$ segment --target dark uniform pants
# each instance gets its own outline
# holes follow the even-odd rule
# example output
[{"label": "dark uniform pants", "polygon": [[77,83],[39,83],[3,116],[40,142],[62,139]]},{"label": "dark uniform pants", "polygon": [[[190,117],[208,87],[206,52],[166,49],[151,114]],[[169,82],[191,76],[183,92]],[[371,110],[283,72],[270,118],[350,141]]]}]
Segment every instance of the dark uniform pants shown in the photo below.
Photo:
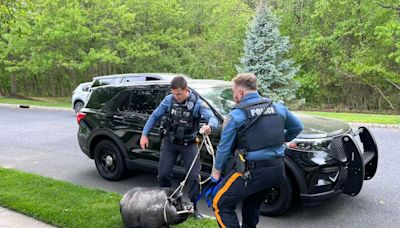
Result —
[{"label": "dark uniform pants", "polygon": [[285,170],[283,160],[281,160],[282,162],[266,167],[258,167],[250,171],[251,175],[251,179],[247,179],[247,185],[242,173],[233,170],[225,176],[221,185],[213,200],[213,209],[219,225],[221,227],[235,228],[240,227],[238,219],[235,212],[236,206],[242,200],[242,227],[256,227],[259,221],[260,211],[260,206],[264,199],[264,195],[267,189],[278,183],[285,174]]},{"label": "dark uniform pants", "polygon": [[[168,138],[164,138],[162,145],[158,170],[158,178],[160,187],[171,187],[171,183],[170,179],[172,175],[173,167],[175,164],[178,154],[181,154],[186,172],[187,173],[198,150],[196,143],[191,143],[187,145],[178,145],[171,142]],[[188,188],[188,195],[191,201],[195,202],[199,193],[199,178],[200,168],[201,168],[199,159],[198,157],[187,180],[186,185]]]}]

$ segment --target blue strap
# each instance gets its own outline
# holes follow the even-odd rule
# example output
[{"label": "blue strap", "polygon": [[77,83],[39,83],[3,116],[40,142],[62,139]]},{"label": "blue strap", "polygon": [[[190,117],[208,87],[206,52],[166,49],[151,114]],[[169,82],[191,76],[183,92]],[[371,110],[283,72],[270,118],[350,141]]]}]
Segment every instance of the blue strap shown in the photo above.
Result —
[{"label": "blue strap", "polygon": [[210,190],[209,188],[205,194],[205,197],[208,207],[211,207],[211,197],[209,197],[211,194],[213,190],[213,188],[210,188]]},{"label": "blue strap", "polygon": [[221,184],[221,182],[217,184],[214,188],[212,193],[212,197],[214,198],[219,189],[219,188]]},{"label": "blue strap", "polygon": [[211,203],[217,192],[222,182],[222,178],[221,178],[218,180],[217,180],[212,177],[211,178],[209,184],[204,188],[202,190],[198,195],[194,203],[196,204],[201,198],[204,198],[206,200],[208,207],[211,207]]},{"label": "blue strap", "polygon": [[211,183],[210,183],[204,188],[202,190],[198,195],[194,203],[197,203],[201,198],[205,198],[207,202],[207,198],[206,197],[210,194],[208,193],[213,187],[213,183],[216,183],[219,182],[212,177],[211,178]]},{"label": "blue strap", "polygon": [[215,196],[218,191],[219,187],[221,184],[221,182],[216,185],[212,187],[211,187],[206,191],[205,196],[205,197],[208,207],[211,207],[211,203]]}]

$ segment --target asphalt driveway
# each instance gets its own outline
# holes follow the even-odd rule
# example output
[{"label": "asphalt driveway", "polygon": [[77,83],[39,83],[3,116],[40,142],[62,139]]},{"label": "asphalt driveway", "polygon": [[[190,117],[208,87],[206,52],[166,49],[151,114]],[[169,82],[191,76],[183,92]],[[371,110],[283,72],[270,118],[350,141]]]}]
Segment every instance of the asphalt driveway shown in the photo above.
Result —
[{"label": "asphalt driveway", "polygon": [[[135,186],[158,186],[155,174],[143,173],[133,174],[127,179],[116,182],[106,181],[98,174],[93,161],[89,159],[81,152],[77,142],[76,133],[78,128],[73,111],[39,110],[21,109],[0,107],[0,166],[13,168],[85,186],[99,188],[122,193]],[[379,153],[379,160],[378,171],[373,179],[365,182],[362,190],[358,196],[352,197],[341,195],[333,199],[326,201],[316,206],[292,209],[288,214],[275,218],[261,217],[260,227],[380,227],[400,227],[400,195],[399,191],[400,183],[400,148],[399,144],[400,134],[400,129],[373,128],[372,131],[378,143]],[[200,208],[208,214],[213,212],[203,204]]]}]

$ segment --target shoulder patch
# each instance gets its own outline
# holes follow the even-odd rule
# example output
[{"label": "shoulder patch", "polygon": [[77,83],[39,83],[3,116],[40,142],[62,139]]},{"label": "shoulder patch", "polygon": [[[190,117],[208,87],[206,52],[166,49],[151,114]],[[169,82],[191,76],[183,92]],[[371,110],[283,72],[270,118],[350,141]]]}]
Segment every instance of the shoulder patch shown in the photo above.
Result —
[{"label": "shoulder patch", "polygon": [[188,101],[186,105],[189,110],[192,110],[194,106],[195,105],[193,101]]}]

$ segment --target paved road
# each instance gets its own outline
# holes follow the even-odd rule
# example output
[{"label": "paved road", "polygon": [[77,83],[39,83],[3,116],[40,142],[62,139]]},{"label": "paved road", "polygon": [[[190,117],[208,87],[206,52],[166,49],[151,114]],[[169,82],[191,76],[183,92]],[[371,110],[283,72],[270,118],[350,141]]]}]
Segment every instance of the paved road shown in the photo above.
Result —
[{"label": "paved road", "polygon": [[[135,186],[157,186],[156,175],[142,173],[134,175],[122,181],[110,182],[103,179],[98,175],[93,161],[88,159],[80,150],[76,138],[77,126],[73,112],[63,111],[30,110],[0,107],[0,166],[13,168],[86,186],[94,187],[122,193]],[[400,148],[399,144],[400,134],[400,129],[378,129],[372,129],[376,138],[380,152],[379,166],[376,175],[372,180],[364,182],[364,187],[357,197],[349,197],[342,195],[316,206],[294,209],[287,214],[277,218],[262,217],[260,221],[260,227],[373,227],[400,227],[400,167],[398,163],[400,156]],[[202,205],[202,209],[211,215],[211,210]]]}]

